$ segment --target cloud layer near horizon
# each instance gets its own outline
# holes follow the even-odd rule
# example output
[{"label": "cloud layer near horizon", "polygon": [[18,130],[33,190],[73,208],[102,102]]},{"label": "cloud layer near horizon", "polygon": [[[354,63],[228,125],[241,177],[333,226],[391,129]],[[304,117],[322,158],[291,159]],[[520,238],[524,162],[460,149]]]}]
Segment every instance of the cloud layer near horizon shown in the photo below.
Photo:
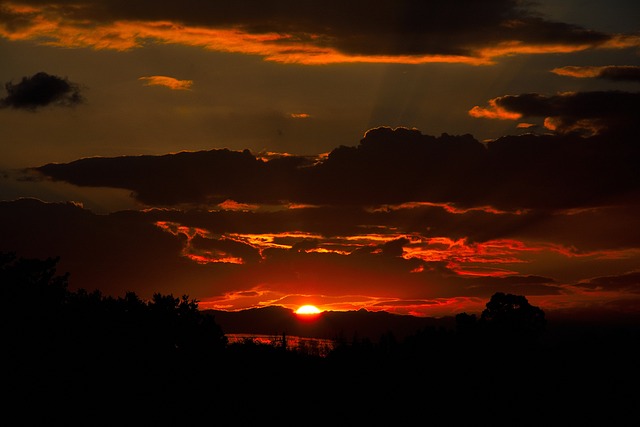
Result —
[{"label": "cloud layer near horizon", "polygon": [[43,174],[78,185],[125,187],[139,200],[156,209],[96,215],[73,204],[47,204],[30,199],[2,203],[3,250],[16,250],[31,256],[62,256],[62,267],[73,273],[75,286],[93,286],[113,295],[134,289],[139,293],[183,289],[203,302],[203,307],[234,309],[273,304],[296,306],[312,298],[335,309],[368,308],[430,316],[479,308],[496,291],[524,294],[549,309],[611,304],[628,309],[638,297],[637,267],[640,257],[637,218],[640,212],[637,162],[640,156],[632,128],[611,128],[591,137],[580,133],[510,136],[483,144],[470,135],[433,137],[411,129],[382,127],[370,130],[356,147],[338,147],[323,158],[272,155],[265,159],[246,151],[214,150],[163,155],[81,159],[67,164],[49,164],[35,169]]},{"label": "cloud layer near horizon", "polygon": [[[476,211],[452,214],[442,207],[426,206],[374,212],[350,208],[303,208],[270,212],[148,210],[97,215],[70,203],[49,203],[26,199],[0,203],[0,227],[3,235],[1,251],[15,251],[26,257],[60,256],[60,271],[69,271],[72,288],[99,289],[104,295],[121,296],[132,290],[145,299],[156,293],[183,293],[199,300],[203,308],[239,309],[272,304],[294,307],[305,302],[340,309],[366,308],[406,314],[438,316],[465,311],[479,311],[492,294],[499,291],[527,295],[534,304],[544,303],[545,309],[616,305],[637,299],[640,289],[633,267],[638,261],[637,236],[623,233],[630,229],[620,222],[600,231],[619,235],[602,246],[595,235],[585,238],[581,226],[594,227],[604,214],[624,218],[628,213],[604,210],[524,216]],[[396,227],[410,219],[422,226]],[[485,231],[472,237],[459,237],[484,227]],[[624,273],[618,277],[609,272],[622,267]],[[564,236],[554,236],[554,230],[563,230]],[[538,260],[543,259],[547,267],[540,268]],[[616,283],[612,289],[605,283]]]},{"label": "cloud layer near horizon", "polygon": [[489,63],[499,56],[520,53],[574,52],[592,48],[613,48],[638,46],[640,38],[636,35],[609,34],[591,30],[567,23],[548,20],[521,2],[513,0],[495,0],[479,2],[472,0],[440,0],[427,2],[414,0],[365,2],[324,1],[321,7],[314,3],[285,0],[262,2],[229,2],[188,0],[178,3],[79,0],[71,2],[59,1],[22,0],[5,2],[0,7],[0,35],[11,40],[36,40],[50,45],[124,50],[139,47],[150,41],[198,46],[214,50],[262,55],[267,59],[281,62],[320,63],[345,62],[400,62],[404,63],[443,62]]}]

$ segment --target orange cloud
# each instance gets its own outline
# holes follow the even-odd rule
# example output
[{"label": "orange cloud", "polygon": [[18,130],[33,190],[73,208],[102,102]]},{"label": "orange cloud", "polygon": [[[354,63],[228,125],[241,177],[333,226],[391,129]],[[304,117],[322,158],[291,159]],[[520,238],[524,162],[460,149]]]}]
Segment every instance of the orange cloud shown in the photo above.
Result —
[{"label": "orange cloud", "polygon": [[[399,28],[387,17],[389,13],[406,13],[399,4],[387,1],[381,9],[361,10],[354,6],[351,12],[361,18],[348,23],[334,11],[329,10],[311,21],[307,18],[311,12],[305,4],[293,5],[276,17],[266,9],[263,15],[248,12],[243,4],[229,6],[228,14],[215,13],[214,6],[203,5],[210,13],[194,12],[186,5],[181,10],[155,5],[148,7],[155,13],[147,12],[144,5],[134,9],[122,4],[108,4],[99,9],[91,2],[80,0],[72,5],[37,2],[32,6],[16,2],[4,2],[0,19],[0,35],[10,40],[31,40],[42,44],[65,47],[124,50],[141,47],[150,42],[196,46],[218,51],[259,55],[270,61],[307,64],[358,63],[393,63],[414,64],[444,62],[486,65],[505,55],[551,53],[568,53],[593,48],[624,48],[640,46],[640,37],[627,35],[610,35],[532,18],[525,12],[510,9],[514,6],[500,2],[474,7],[461,8],[454,14],[434,12],[434,8],[418,7],[416,11],[425,25]],[[385,41],[386,33],[392,33],[398,40],[391,45]],[[501,21],[500,15],[520,15],[519,19]],[[413,46],[408,51],[403,45]],[[461,35],[452,37],[453,32]]]},{"label": "orange cloud", "polygon": [[256,211],[259,207],[258,205],[252,204],[240,203],[230,199],[228,199],[223,202],[218,204],[221,209],[231,211]]},{"label": "orange cloud", "polygon": [[518,123],[516,127],[520,129],[527,129],[537,127],[538,125],[530,123],[520,122],[522,123]]},{"label": "orange cloud", "polygon": [[640,66],[628,66],[610,65],[608,66],[568,66],[552,69],[551,72],[558,75],[579,78],[599,78],[620,81],[640,81]]},{"label": "orange cloud", "polygon": [[389,205],[387,204],[372,208],[365,209],[370,212],[387,212],[408,209],[417,209],[427,207],[437,207],[442,209],[451,214],[465,214],[470,212],[477,211],[499,215],[504,214],[511,214],[520,215],[524,214],[528,210],[521,210],[509,211],[498,209],[489,205],[464,208],[458,207],[451,203],[419,202],[407,202],[395,205]]},{"label": "orange cloud", "polygon": [[566,66],[564,67],[556,68],[550,71],[558,75],[573,77],[582,78],[588,78],[597,77],[601,72],[604,67],[586,66]]},{"label": "orange cloud", "polygon": [[[180,225],[176,223],[158,222],[157,226],[177,236],[182,235],[187,237],[181,255],[198,263],[212,263],[216,262],[242,264],[246,262],[246,251],[242,254],[239,247],[251,248],[263,262],[267,259],[267,250],[293,251],[300,253],[325,255],[330,254],[346,259],[353,255],[393,257],[414,263],[407,271],[414,273],[425,273],[425,265],[415,263],[444,263],[451,272],[461,276],[504,277],[519,274],[514,270],[505,269],[497,266],[509,264],[522,264],[528,262],[526,254],[545,253],[557,253],[569,258],[578,256],[585,257],[603,257],[611,254],[600,253],[576,254],[575,250],[555,244],[535,244],[513,239],[497,239],[484,242],[469,242],[466,238],[454,239],[447,237],[428,237],[418,233],[402,234],[391,232],[387,234],[361,234],[327,237],[317,234],[296,231],[276,233],[248,234],[230,233],[215,235],[205,230]],[[208,247],[203,247],[202,240],[209,241]],[[397,247],[398,252],[388,249],[392,246]],[[200,245],[193,242],[200,238]]]},{"label": "orange cloud", "polygon": [[190,90],[193,84],[193,80],[179,80],[172,77],[164,76],[157,76],[148,76],[140,77],[139,80],[146,81],[145,86],[163,86],[173,90]]},{"label": "orange cloud", "polygon": [[486,118],[490,119],[511,120],[517,120],[521,118],[522,114],[510,111],[497,104],[496,99],[492,99],[488,101],[489,106],[485,108],[479,106],[475,106],[469,111],[469,115],[475,118]]},{"label": "orange cloud", "polygon": [[433,63],[466,63],[474,65],[481,65],[490,63],[488,58],[457,55],[356,55],[343,53],[334,48],[316,45],[306,42],[302,42],[289,35],[272,33],[258,34],[249,33],[236,29],[223,29],[200,27],[186,27],[167,21],[146,22],[136,21],[117,21],[109,24],[97,25],[90,30],[66,21],[61,17],[43,17],[31,20],[31,26],[15,31],[0,27],[0,36],[13,41],[33,40],[45,45],[72,48],[92,48],[98,50],[108,49],[123,51],[142,47],[150,41],[167,44],[179,44],[232,53],[239,53],[263,56],[268,61],[284,63],[296,63],[308,65],[321,65],[339,63],[387,63],[410,64]]},{"label": "orange cloud", "polygon": [[468,112],[471,116],[479,118],[502,119],[514,119],[522,117],[545,117],[544,125],[547,129],[563,134],[578,132],[588,137],[604,133],[608,131],[637,133],[638,93],[617,91],[594,91],[592,92],[562,92],[550,96],[534,93],[529,93],[518,95],[507,95],[492,99],[488,101],[488,107],[475,106]]},{"label": "orange cloud", "polygon": [[544,120],[544,127],[552,131],[567,133],[575,131],[580,131],[591,135],[595,135],[607,128],[606,124],[599,123],[598,120],[590,119],[584,119],[576,120],[572,123],[568,123],[561,117],[546,117]]}]

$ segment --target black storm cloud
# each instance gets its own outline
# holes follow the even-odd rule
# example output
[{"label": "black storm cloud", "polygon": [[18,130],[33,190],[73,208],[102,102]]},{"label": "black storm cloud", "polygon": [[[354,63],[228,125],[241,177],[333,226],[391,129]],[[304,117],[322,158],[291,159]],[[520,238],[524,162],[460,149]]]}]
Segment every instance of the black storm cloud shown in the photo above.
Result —
[{"label": "black storm cloud", "polygon": [[35,110],[39,108],[51,105],[58,106],[73,106],[84,102],[80,92],[80,87],[76,83],[70,82],[67,78],[63,78],[43,72],[39,72],[32,76],[23,77],[19,83],[6,82],[5,87],[8,96],[0,99],[0,106],[5,107],[10,107],[16,109]]}]

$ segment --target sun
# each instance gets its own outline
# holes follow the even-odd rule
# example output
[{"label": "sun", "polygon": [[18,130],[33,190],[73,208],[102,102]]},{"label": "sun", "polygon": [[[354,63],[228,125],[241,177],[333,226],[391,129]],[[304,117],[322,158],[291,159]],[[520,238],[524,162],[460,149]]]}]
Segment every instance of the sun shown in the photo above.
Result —
[{"label": "sun", "polygon": [[310,315],[317,314],[321,313],[321,310],[316,307],[317,306],[311,305],[303,305],[296,310],[296,314],[303,315]]}]

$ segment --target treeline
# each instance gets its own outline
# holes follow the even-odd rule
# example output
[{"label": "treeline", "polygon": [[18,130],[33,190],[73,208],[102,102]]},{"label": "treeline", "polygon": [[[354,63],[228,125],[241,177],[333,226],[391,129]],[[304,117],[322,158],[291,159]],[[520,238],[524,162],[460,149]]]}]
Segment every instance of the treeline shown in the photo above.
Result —
[{"label": "treeline", "polygon": [[197,302],[185,295],[179,298],[170,295],[154,294],[151,301],[143,301],[133,291],[117,298],[102,295],[100,291],[87,292],[84,288],[73,292],[68,289],[68,274],[60,275],[56,273],[57,257],[43,260],[19,258],[13,253],[2,253],[0,257],[0,296],[3,302],[2,319],[5,336],[14,344],[10,348],[18,352],[21,348],[35,351],[59,347],[83,351],[98,349],[102,351],[127,351],[168,352],[183,351],[210,356],[224,349],[226,342],[223,332],[213,319],[200,313]]},{"label": "treeline", "polygon": [[[81,351],[96,347],[102,352],[121,351],[150,352],[154,354],[186,353],[193,357],[209,358],[220,355],[231,346],[214,317],[198,310],[198,301],[186,295],[179,297],[155,293],[150,301],[144,301],[131,291],[121,297],[103,296],[99,290],[89,292],[83,288],[73,292],[68,289],[68,274],[59,275],[56,270],[58,258],[30,259],[18,257],[13,253],[0,253],[0,290],[4,308],[1,314],[6,336],[14,350],[29,348],[33,350],[60,347],[70,349],[81,345]],[[428,328],[400,341],[395,337],[391,329],[379,337],[358,336],[338,337],[333,358],[355,355],[359,357],[396,355],[420,352],[425,347],[451,345],[473,341],[475,346],[483,342],[507,342],[511,345],[535,345],[545,329],[546,322],[543,310],[529,304],[525,297],[497,292],[488,303],[480,318],[462,312],[456,316],[456,330]],[[281,345],[275,344],[270,347],[296,352],[303,356],[317,356],[313,347],[287,347],[285,336]],[[233,347],[245,347],[247,352],[263,351],[268,353],[271,349],[254,349],[270,345],[260,344],[249,339]]]},{"label": "treeline", "polygon": [[[81,289],[73,292],[68,289],[68,275],[56,273],[58,258],[26,259],[11,253],[0,253],[0,288],[5,406],[19,421],[15,425],[251,425],[272,421],[285,425],[341,425],[357,422],[403,425],[431,419],[434,413],[450,417],[438,425],[541,425],[552,412],[558,421],[598,420],[606,415],[609,426],[626,417],[638,398],[638,329],[609,341],[588,334],[575,338],[550,334],[543,310],[529,304],[525,296],[495,293],[480,316],[458,313],[455,329],[425,328],[399,341],[391,330],[374,340],[367,337],[338,337],[337,347],[321,358],[312,349],[260,344],[251,340],[230,345],[215,318],[200,311],[196,299],[157,294],[145,302],[132,292],[116,298]],[[599,405],[580,409],[581,414],[564,412],[566,395],[576,399],[598,399]],[[313,413],[311,420],[298,418]]]}]

